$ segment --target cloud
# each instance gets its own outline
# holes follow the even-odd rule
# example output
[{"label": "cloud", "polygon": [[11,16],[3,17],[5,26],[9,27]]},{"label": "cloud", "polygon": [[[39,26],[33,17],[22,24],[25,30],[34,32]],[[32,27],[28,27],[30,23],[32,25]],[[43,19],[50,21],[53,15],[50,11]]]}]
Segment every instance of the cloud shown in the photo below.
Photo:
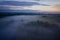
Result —
[{"label": "cloud", "polygon": [[2,1],[4,2],[0,2],[0,5],[7,5],[18,6],[29,6],[38,5],[47,6],[51,6],[47,4],[41,4],[34,2],[23,2],[11,1]]},{"label": "cloud", "polygon": [[25,2],[21,1],[23,2],[13,1],[0,1],[0,5],[6,5],[17,6],[31,6],[36,5],[47,6],[51,6],[48,4],[43,4],[35,2]]},{"label": "cloud", "polygon": [[38,10],[34,10],[28,9],[24,9],[24,7],[20,6],[12,6],[4,5],[0,5],[0,12],[36,12],[34,13],[38,12]]},{"label": "cloud", "polygon": [[50,6],[52,6],[52,8],[58,9],[60,12],[60,4],[54,4]]},{"label": "cloud", "polygon": [[55,4],[54,6],[55,8],[59,8],[60,10],[60,4]]},{"label": "cloud", "polygon": [[46,4],[39,4],[42,6],[50,6],[52,5]]},{"label": "cloud", "polygon": [[36,1],[52,1],[56,2],[60,1],[60,0],[33,0]]},{"label": "cloud", "polygon": [[40,10],[38,11],[43,10],[48,8],[52,5],[46,4],[45,4],[34,2],[25,2],[21,1],[23,2],[13,1],[0,1],[0,11],[7,11],[8,10],[13,11],[13,10],[17,11],[21,10],[19,11],[24,10]]},{"label": "cloud", "polygon": [[0,1],[0,11],[3,10],[1,11],[6,10],[18,10],[25,9],[23,10],[27,9],[25,8],[26,6],[29,10],[29,7],[36,5],[47,6],[51,6],[46,4],[41,4],[34,2],[24,2],[12,1]]},{"label": "cloud", "polygon": [[24,8],[21,6],[17,6],[5,5],[0,5],[0,11],[7,11],[18,10],[22,10]]},{"label": "cloud", "polygon": [[[11,6],[7,5],[0,5],[0,12],[38,12],[38,10],[34,10],[27,8],[30,6],[13,6],[9,5]],[[26,8],[25,9],[25,7],[26,7]]]},{"label": "cloud", "polygon": [[29,6],[16,6],[12,5],[14,6],[10,5],[0,5],[0,11],[12,10],[27,10],[25,9],[34,10],[39,10],[40,6],[50,6],[46,4],[39,4],[41,5],[37,5]]},{"label": "cloud", "polygon": [[30,6],[35,5],[39,5],[39,3],[33,2],[24,2],[12,1],[0,1],[0,5],[9,5],[20,6]]},{"label": "cloud", "polygon": [[36,1],[41,1],[39,0],[33,0]]},{"label": "cloud", "polygon": [[0,11],[9,10],[9,7],[4,5],[5,6],[0,5]]}]

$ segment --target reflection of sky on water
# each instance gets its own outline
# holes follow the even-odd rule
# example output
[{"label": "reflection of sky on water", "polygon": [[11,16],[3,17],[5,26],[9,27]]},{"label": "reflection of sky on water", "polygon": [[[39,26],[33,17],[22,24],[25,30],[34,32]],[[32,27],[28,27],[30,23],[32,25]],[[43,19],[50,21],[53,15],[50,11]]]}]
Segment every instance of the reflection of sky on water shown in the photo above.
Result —
[{"label": "reflection of sky on water", "polygon": [[[45,28],[41,26],[42,27],[37,27],[39,26],[35,27],[31,26],[32,27],[26,26],[24,25],[26,24],[33,21],[40,20],[40,18],[42,22],[44,19],[40,17],[42,16],[12,16],[10,17],[0,18],[0,36],[1,34],[0,38],[5,40],[6,39],[7,40],[12,39],[12,40],[17,38],[18,39],[26,37],[24,38],[30,38],[31,37],[35,39],[36,38],[38,38],[39,40],[39,36],[41,40],[42,38],[46,39],[44,38],[49,38],[54,39],[55,37],[58,38],[56,36],[60,37],[57,35],[59,35],[58,31],[58,29],[60,33],[60,31],[58,27],[57,28],[51,27],[53,28]],[[36,40],[37,40],[38,39],[36,39]]]}]

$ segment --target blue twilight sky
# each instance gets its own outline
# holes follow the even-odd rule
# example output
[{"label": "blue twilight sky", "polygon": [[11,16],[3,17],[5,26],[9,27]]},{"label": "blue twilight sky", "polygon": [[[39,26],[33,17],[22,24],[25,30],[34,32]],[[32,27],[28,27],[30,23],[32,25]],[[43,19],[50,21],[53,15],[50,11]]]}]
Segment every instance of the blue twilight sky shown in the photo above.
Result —
[{"label": "blue twilight sky", "polygon": [[0,0],[0,10],[35,10],[42,11],[55,12],[60,12],[60,0]]}]

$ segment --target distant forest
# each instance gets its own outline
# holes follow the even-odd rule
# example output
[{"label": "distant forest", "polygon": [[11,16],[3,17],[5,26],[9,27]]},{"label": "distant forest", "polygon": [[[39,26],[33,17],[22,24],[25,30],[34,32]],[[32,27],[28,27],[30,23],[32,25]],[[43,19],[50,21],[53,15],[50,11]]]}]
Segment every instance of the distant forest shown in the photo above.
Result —
[{"label": "distant forest", "polygon": [[42,17],[45,17],[47,15],[53,15],[60,16],[60,14],[49,14],[37,13],[30,13],[18,12],[0,12],[0,18],[8,16],[20,15],[45,15]]}]

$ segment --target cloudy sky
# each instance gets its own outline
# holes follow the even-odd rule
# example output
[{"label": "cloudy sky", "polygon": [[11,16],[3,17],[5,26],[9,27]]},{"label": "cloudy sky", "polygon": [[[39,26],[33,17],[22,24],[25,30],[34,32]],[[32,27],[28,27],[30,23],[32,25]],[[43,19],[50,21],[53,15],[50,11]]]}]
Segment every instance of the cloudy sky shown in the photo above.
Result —
[{"label": "cloudy sky", "polygon": [[60,12],[60,0],[0,0],[0,10],[34,10],[41,11],[54,12]]}]

